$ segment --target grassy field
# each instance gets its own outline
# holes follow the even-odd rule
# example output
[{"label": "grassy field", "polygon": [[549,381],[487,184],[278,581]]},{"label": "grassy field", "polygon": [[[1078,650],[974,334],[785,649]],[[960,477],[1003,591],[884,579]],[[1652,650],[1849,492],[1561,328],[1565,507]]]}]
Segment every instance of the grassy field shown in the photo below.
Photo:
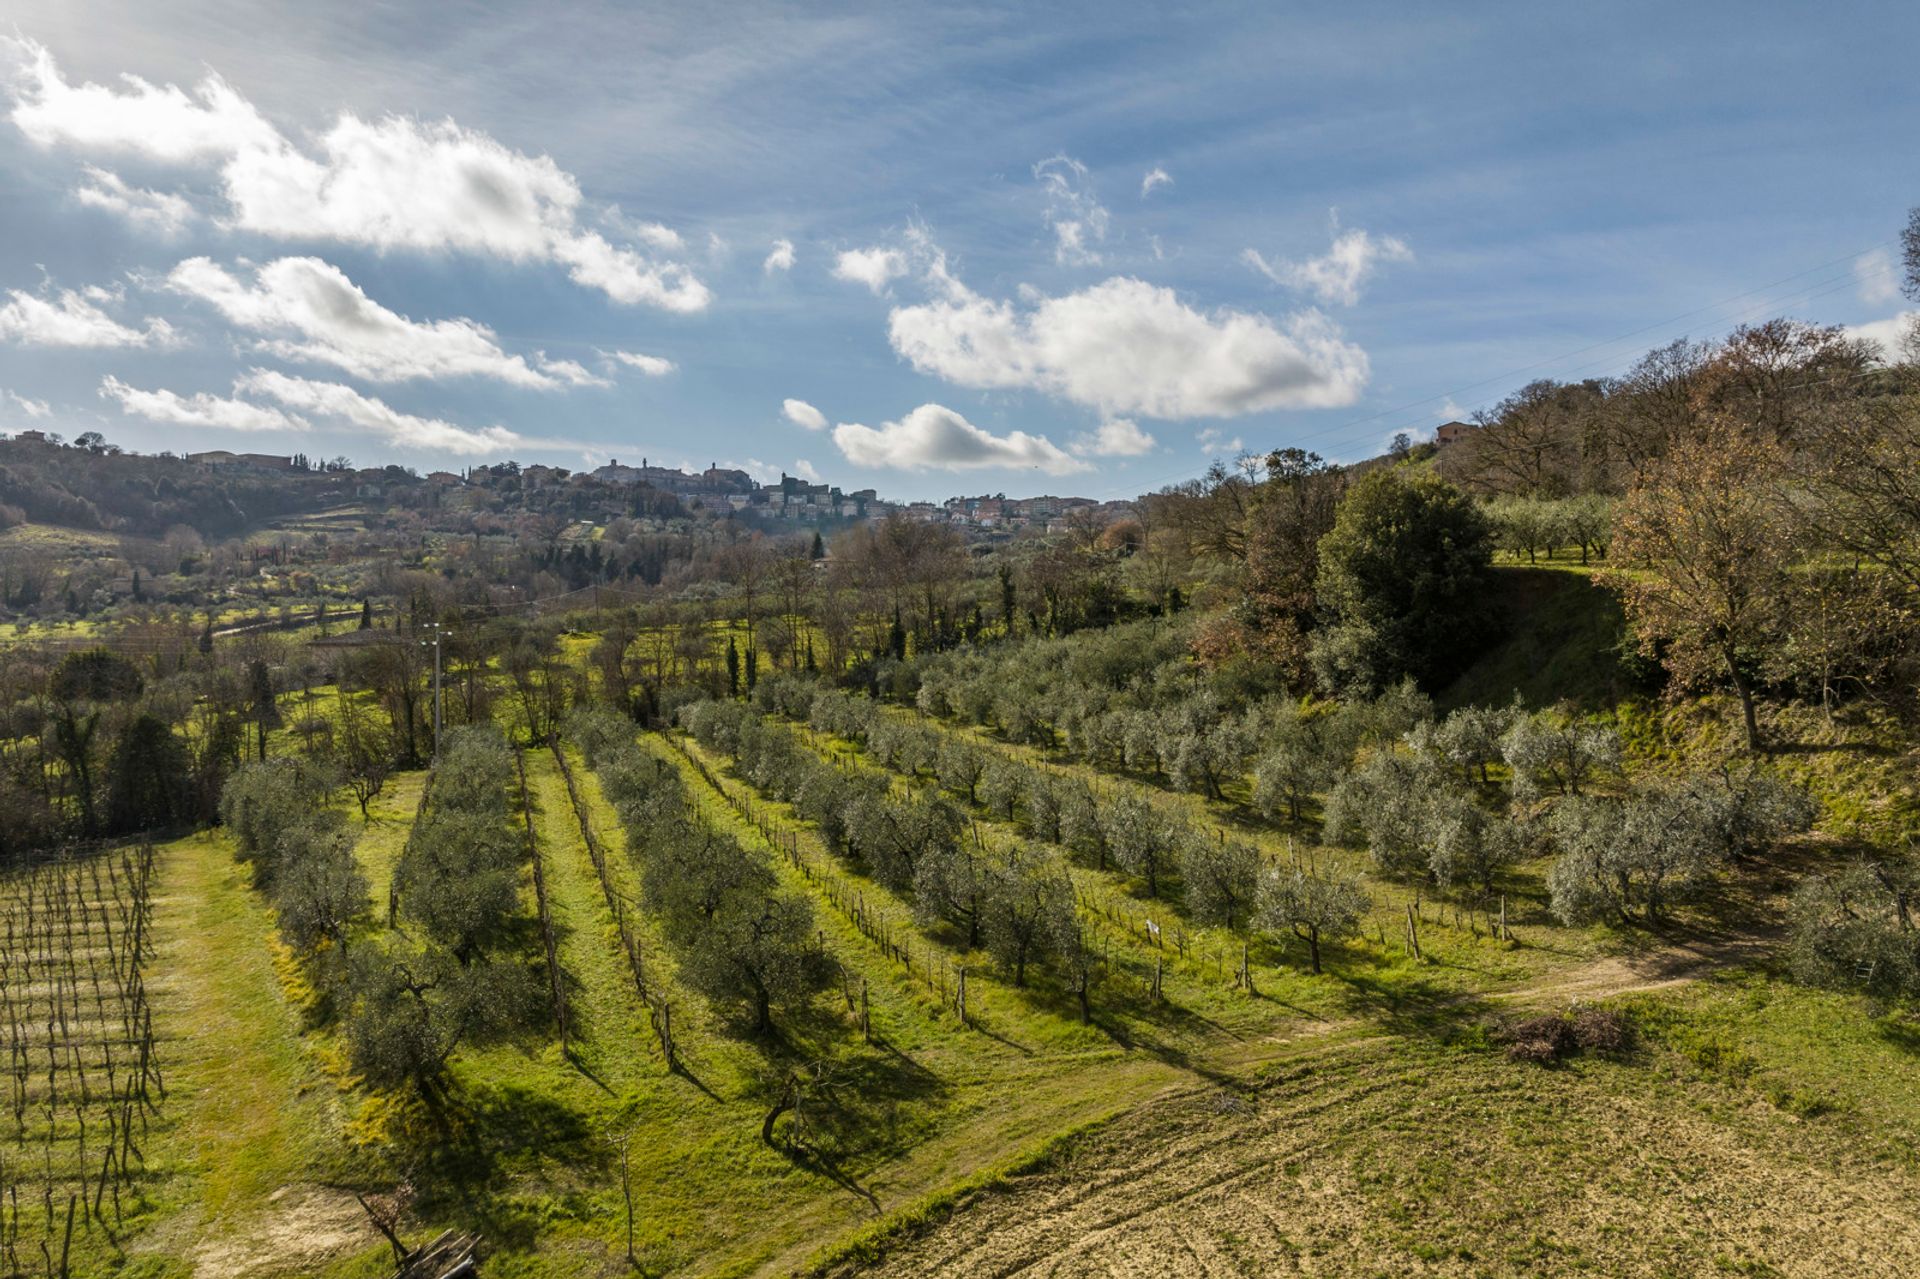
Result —
[{"label": "grassy field", "polygon": [[[1874,725],[1808,717],[1779,725],[1808,746],[1778,761],[1826,803],[1817,835],[1736,869],[1708,899],[1656,932],[1561,928],[1545,910],[1544,864],[1523,865],[1504,885],[1514,941],[1491,938],[1486,920],[1398,884],[1371,879],[1374,908],[1361,937],[1329,949],[1326,975],[1308,975],[1299,948],[1254,944],[1255,996],[1232,980],[1240,939],[1184,920],[1177,880],[1162,901],[1122,875],[1075,868],[1081,910],[1109,957],[1091,1026],[1045,974],[1020,990],[950,931],[917,929],[908,903],[835,859],[811,827],[684,737],[641,736],[642,748],[678,769],[703,822],[768,860],[786,890],[806,896],[839,979],[765,1039],[686,989],[651,919],[616,816],[580,755],[563,746],[610,871],[603,890],[554,754],[525,752],[533,820],[574,1030],[566,1052],[548,1028],[458,1056],[442,1124],[359,1085],[302,969],[277,942],[272,913],[221,833],[189,835],[157,850],[149,986],[168,1091],[144,1139],[145,1173],[124,1230],[76,1235],[74,1274],[162,1276],[384,1276],[391,1260],[353,1196],[415,1184],[409,1240],[459,1226],[486,1239],[486,1276],[626,1275],[622,1150],[632,1181],[637,1272],[680,1275],[884,1274],[1735,1275],[1906,1274],[1920,1230],[1920,1024],[1908,1011],[1787,984],[1775,967],[1786,892],[1798,873],[1912,824],[1911,758],[1882,747]],[[1621,703],[1615,629],[1586,573],[1559,566],[1502,570],[1518,625],[1447,700],[1571,687],[1616,713],[1636,761],[1655,769],[1713,756],[1729,727],[1724,705]],[[1295,831],[1251,816],[1238,784],[1219,802],[895,710],[1029,765],[1079,777],[1102,796],[1130,793],[1283,858],[1312,848],[1313,821]],[[1545,1068],[1507,1060],[1500,1029],[1515,1016],[1597,1003],[1621,1010],[1637,1031],[1631,1050]],[[354,832],[373,907],[363,939],[383,935],[388,888],[427,778],[398,773]],[[840,1102],[812,1156],[765,1146],[759,1128],[786,1072],[804,1069],[833,1080]],[[621,946],[611,901],[625,902],[657,998],[669,1005],[685,1071],[669,1071]],[[821,757],[879,773],[857,744],[795,729]],[[1146,919],[1189,934],[1184,959],[1146,940]],[[1405,954],[1400,932],[1409,906],[1420,910],[1422,960]],[[329,695],[285,705],[287,719],[338,713]],[[992,845],[1022,837],[983,809],[972,814]],[[968,968],[970,1025],[955,1016],[950,983]],[[1314,847],[1313,856],[1365,870],[1357,853]],[[1164,1003],[1144,990],[1154,962],[1165,965]],[[874,1033],[865,1039],[853,995],[864,988]],[[592,635],[568,637],[568,658],[583,663]]]}]

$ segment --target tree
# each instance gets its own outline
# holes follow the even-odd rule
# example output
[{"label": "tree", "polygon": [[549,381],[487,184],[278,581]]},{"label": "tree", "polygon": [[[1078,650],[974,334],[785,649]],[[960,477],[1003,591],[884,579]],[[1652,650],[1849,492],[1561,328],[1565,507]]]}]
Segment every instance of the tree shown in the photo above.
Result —
[{"label": "tree", "polygon": [[1126,872],[1146,881],[1149,898],[1158,898],[1161,874],[1175,862],[1179,833],[1172,821],[1145,801],[1131,794],[1123,794],[1109,801],[1102,820],[1106,843],[1114,863]]},{"label": "tree", "polygon": [[248,695],[248,718],[255,726],[257,742],[257,758],[264,760],[267,756],[269,731],[282,723],[271,671],[264,659],[254,658],[247,666]]},{"label": "tree", "polygon": [[1446,794],[1437,798],[1426,819],[1434,831],[1430,838],[1429,865],[1436,883],[1444,890],[1461,881],[1473,884],[1483,895],[1491,893],[1500,870],[1523,859],[1525,846],[1515,825],[1463,795]]},{"label": "tree", "polygon": [[371,946],[354,952],[347,987],[346,1037],[350,1066],[371,1087],[385,1092],[411,1086],[437,1111],[443,1099],[442,1082],[451,1056],[463,1044],[495,1041],[526,1023],[540,996],[529,969],[508,961],[485,960],[469,965],[456,964],[446,952],[431,949],[418,955],[390,956]]},{"label": "tree", "polygon": [[1432,839],[1436,831],[1430,817],[1435,794],[1442,782],[1431,762],[1389,749],[1374,751],[1365,764],[1344,776],[1330,794],[1325,807],[1324,836],[1330,843],[1365,844],[1380,871],[1390,875],[1429,874]]},{"label": "tree", "polygon": [[242,765],[226,782],[220,794],[219,817],[235,840],[238,859],[254,863],[255,883],[271,891],[285,834],[299,826],[325,827],[339,821],[339,815],[323,803],[332,780],[328,773],[308,760],[293,756]]},{"label": "tree", "polygon": [[948,737],[943,740],[936,757],[935,770],[943,786],[958,795],[964,795],[969,804],[976,803],[976,789],[987,767],[987,758],[980,749],[956,737]]},{"label": "tree", "polygon": [[1354,935],[1372,903],[1356,878],[1336,873],[1323,874],[1305,867],[1270,870],[1261,883],[1256,926],[1267,932],[1288,932],[1308,944],[1311,970],[1316,976],[1322,972],[1321,943]]},{"label": "tree", "polygon": [[824,962],[816,943],[814,920],[810,904],[795,895],[754,890],[727,892],[697,929],[682,929],[682,978],[712,999],[744,1001],[753,1012],[753,1029],[761,1034],[772,1028],[772,1008],[796,1004],[821,988],[825,980]]},{"label": "tree", "polygon": [[1410,675],[1429,688],[1442,683],[1468,661],[1491,632],[1486,603],[1489,594],[1492,535],[1488,522],[1471,499],[1436,477],[1383,468],[1369,473],[1340,502],[1333,529],[1319,542],[1318,603],[1333,622],[1316,636],[1312,654],[1315,672],[1328,690],[1374,692]]},{"label": "tree", "polygon": [[1194,831],[1181,843],[1180,864],[1188,908],[1196,921],[1234,929],[1246,923],[1260,879],[1261,857],[1258,847],[1240,840],[1211,840]]},{"label": "tree", "polygon": [[1694,439],[1677,445],[1654,470],[1651,480],[1622,500],[1611,551],[1616,568],[1604,577],[1619,592],[1643,652],[1663,662],[1682,685],[1700,684],[1717,671],[1727,679],[1739,699],[1748,749],[1762,748],[1750,667],[1778,640],[1797,550],[1772,482],[1786,467],[1780,444],[1721,417]]},{"label": "tree", "polygon": [[163,719],[145,712],[131,721],[116,743],[108,771],[107,828],[115,834],[128,834],[168,827],[187,816],[187,789],[190,767],[186,747]]},{"label": "tree", "polygon": [[1920,996],[1920,931],[1915,928],[1914,913],[1920,902],[1920,870],[1908,859],[1862,860],[1838,871],[1811,875],[1796,888],[1791,909],[1791,965],[1796,978],[1810,983],[1845,988],[1860,988],[1895,997]]},{"label": "tree", "polygon": [[1549,828],[1560,853],[1548,874],[1553,913],[1569,924],[1593,922],[1611,917],[1628,920],[1637,908],[1648,922],[1657,922],[1670,904],[1688,899],[1706,885],[1726,858],[1728,827],[1707,796],[1691,784],[1669,783],[1638,789],[1623,799],[1576,797],[1560,802],[1549,817]]},{"label": "tree", "polygon": [[1556,722],[1545,717],[1521,715],[1500,738],[1500,751],[1513,773],[1515,798],[1524,802],[1536,796],[1543,780],[1564,794],[1577,796],[1594,774],[1619,767],[1621,752],[1618,733],[1609,727],[1566,721]]},{"label": "tree", "polygon": [[391,745],[377,730],[356,698],[342,689],[340,700],[339,762],[347,785],[358,805],[364,824],[368,819],[370,802],[383,792],[391,771]]},{"label": "tree", "polygon": [[402,915],[420,924],[430,939],[444,947],[461,965],[470,965],[506,940],[518,906],[521,843],[509,827],[506,788],[512,772],[512,758],[497,729],[465,726],[449,732],[434,774],[430,808],[415,827],[395,867],[394,882]]},{"label": "tree", "polygon": [[365,912],[369,904],[369,883],[353,854],[354,838],[337,825],[297,825],[282,836],[279,849],[279,876],[274,890],[280,931],[289,944],[302,951],[313,952],[325,941],[345,950],[350,925]]},{"label": "tree", "polygon": [[1352,757],[1354,743],[1347,729],[1351,720],[1335,714],[1310,712],[1299,707],[1285,707],[1268,733],[1267,746],[1256,758],[1253,797],[1255,805],[1269,819],[1284,807],[1289,821],[1299,824],[1305,801],[1327,789]]},{"label": "tree", "polygon": [[1021,844],[1009,851],[1005,860],[991,867],[985,903],[984,932],[989,950],[1001,965],[1012,973],[1016,987],[1024,986],[1027,964],[1048,954],[1051,945],[1060,932],[1058,921],[1062,913],[1075,910],[1072,882],[1056,856],[1037,845]]}]

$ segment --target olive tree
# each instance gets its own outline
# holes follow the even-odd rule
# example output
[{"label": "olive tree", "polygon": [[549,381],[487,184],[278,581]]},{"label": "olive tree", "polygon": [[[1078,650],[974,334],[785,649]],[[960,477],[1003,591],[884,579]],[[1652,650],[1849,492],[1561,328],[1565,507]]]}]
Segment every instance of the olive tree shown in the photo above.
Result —
[{"label": "olive tree", "polygon": [[1181,842],[1179,860],[1188,909],[1196,921],[1235,929],[1246,924],[1260,879],[1262,860],[1258,847],[1240,840],[1212,840],[1197,832],[1189,832]]},{"label": "olive tree", "polygon": [[1269,870],[1261,881],[1254,926],[1267,933],[1287,933],[1307,943],[1312,973],[1322,973],[1321,943],[1355,935],[1372,903],[1356,877],[1299,867]]}]

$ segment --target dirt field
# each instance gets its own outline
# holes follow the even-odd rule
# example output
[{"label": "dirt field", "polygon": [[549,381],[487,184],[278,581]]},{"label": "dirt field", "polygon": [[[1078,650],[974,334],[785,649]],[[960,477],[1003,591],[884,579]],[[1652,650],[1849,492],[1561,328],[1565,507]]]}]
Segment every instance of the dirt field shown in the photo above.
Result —
[{"label": "dirt field", "polygon": [[1166,1095],[1087,1138],[1049,1168],[963,1205],[949,1222],[888,1255],[872,1273],[891,1275],[1175,1276],[1266,1275],[1906,1275],[1920,1245],[1920,1180],[1855,1155],[1829,1133],[1764,1103],[1730,1104],[1726,1089],[1667,1075],[1643,1060],[1546,1070],[1508,1062],[1498,1052],[1426,1048],[1376,1037],[1314,1046],[1248,1095],[1203,1088]]}]

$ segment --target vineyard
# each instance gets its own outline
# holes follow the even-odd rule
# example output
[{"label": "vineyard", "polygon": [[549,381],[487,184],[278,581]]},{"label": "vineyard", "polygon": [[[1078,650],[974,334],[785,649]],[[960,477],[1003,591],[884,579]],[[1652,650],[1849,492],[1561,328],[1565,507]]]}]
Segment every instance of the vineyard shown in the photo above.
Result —
[{"label": "vineyard", "polygon": [[154,850],[146,844],[62,855],[13,869],[0,878],[0,1000],[7,1028],[5,1119],[9,1138],[0,1166],[0,1247],[7,1276],[68,1274],[75,1236],[112,1235],[143,1207],[144,1141],[167,1091],[147,992]]}]

